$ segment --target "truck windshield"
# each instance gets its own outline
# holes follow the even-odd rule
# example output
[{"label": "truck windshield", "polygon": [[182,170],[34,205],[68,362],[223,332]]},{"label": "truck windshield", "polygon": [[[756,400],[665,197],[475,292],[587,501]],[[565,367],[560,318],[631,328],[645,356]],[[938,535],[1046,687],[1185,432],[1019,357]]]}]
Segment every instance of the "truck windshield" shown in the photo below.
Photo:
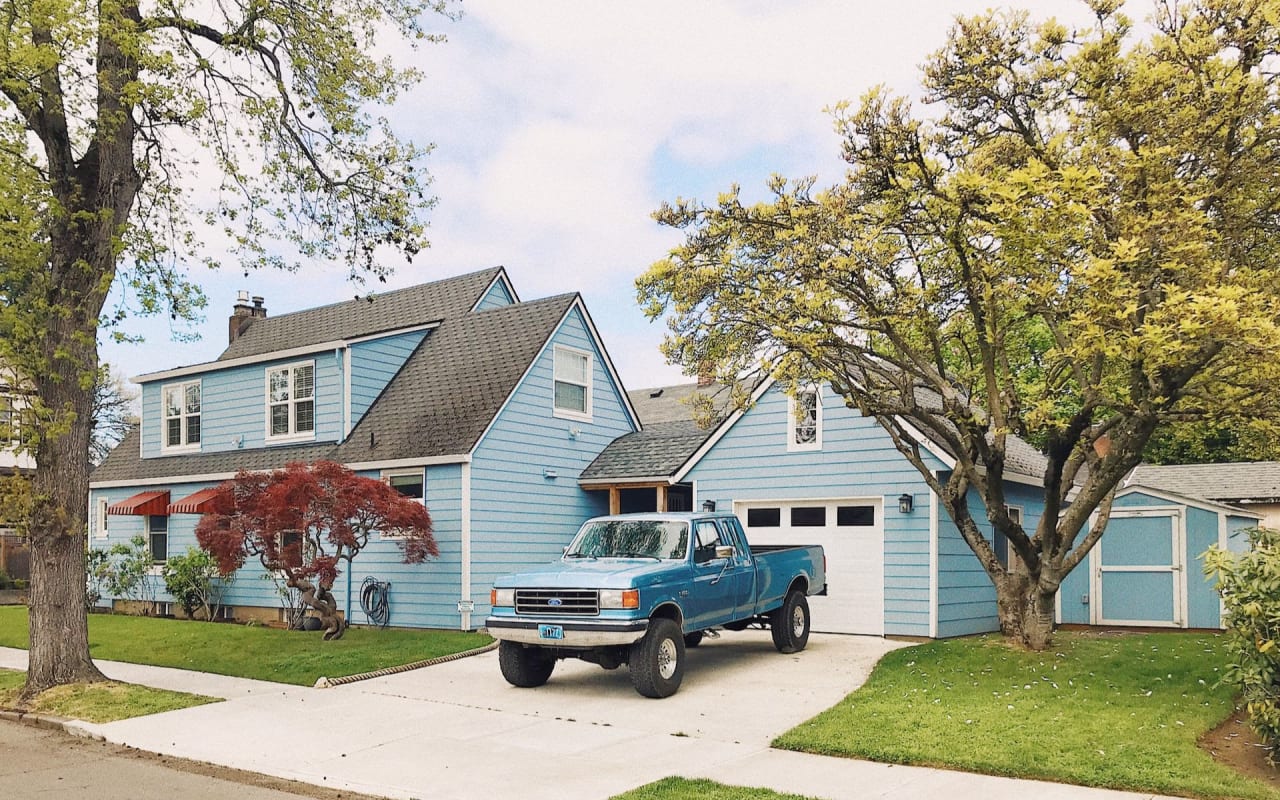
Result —
[{"label": "truck windshield", "polygon": [[683,522],[647,520],[614,520],[588,523],[579,532],[565,553],[565,558],[647,558],[683,560],[686,556],[688,544],[688,525]]}]

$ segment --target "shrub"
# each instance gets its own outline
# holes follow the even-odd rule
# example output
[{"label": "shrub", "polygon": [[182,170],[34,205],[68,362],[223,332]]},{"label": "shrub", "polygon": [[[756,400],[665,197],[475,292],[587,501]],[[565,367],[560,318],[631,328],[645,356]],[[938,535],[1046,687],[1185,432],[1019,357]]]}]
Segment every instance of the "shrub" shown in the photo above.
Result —
[{"label": "shrub", "polygon": [[105,589],[113,596],[135,601],[148,602],[147,613],[155,606],[155,583],[147,578],[153,562],[147,538],[137,534],[127,543],[118,543],[110,548],[107,558],[99,568],[99,576]]},{"label": "shrub", "polygon": [[181,605],[187,618],[195,618],[196,611],[202,611],[204,620],[211,621],[215,618],[226,585],[231,579],[220,576],[217,563],[209,553],[203,550],[189,547],[185,555],[170,557],[161,569],[166,589]]},{"label": "shrub", "polygon": [[1229,662],[1222,679],[1240,686],[1252,728],[1267,742],[1269,763],[1276,764],[1276,748],[1280,741],[1280,530],[1253,529],[1248,532],[1251,545],[1250,552],[1239,554],[1212,547],[1204,555],[1206,574],[1216,577],[1225,608],[1224,623],[1227,629],[1227,653]]},{"label": "shrub", "polygon": [[7,574],[0,570],[0,591],[14,589],[13,580]]},{"label": "shrub", "polygon": [[24,591],[28,589],[29,581],[22,579],[13,579],[13,588],[20,591]]},{"label": "shrub", "polygon": [[105,587],[105,568],[108,558],[108,553],[104,550],[90,549],[85,552],[86,579],[85,600],[86,608],[92,610],[96,608],[104,595]]}]

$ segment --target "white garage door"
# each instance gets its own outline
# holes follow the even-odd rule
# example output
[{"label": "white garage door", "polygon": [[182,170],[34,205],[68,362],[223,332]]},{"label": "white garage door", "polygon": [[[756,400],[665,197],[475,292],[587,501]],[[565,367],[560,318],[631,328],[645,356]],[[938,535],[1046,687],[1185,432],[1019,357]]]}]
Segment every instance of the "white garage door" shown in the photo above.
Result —
[{"label": "white garage door", "polygon": [[770,501],[735,502],[735,512],[743,522],[750,543],[771,544],[822,544],[826,553],[829,595],[809,597],[812,613],[812,626],[815,631],[883,635],[884,599],[884,557],[882,501],[875,499]]}]

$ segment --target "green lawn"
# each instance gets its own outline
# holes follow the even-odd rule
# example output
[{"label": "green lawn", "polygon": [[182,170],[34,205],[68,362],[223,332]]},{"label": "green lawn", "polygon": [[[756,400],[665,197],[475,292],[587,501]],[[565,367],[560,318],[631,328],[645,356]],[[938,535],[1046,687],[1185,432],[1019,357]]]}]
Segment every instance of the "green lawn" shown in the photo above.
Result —
[{"label": "green lawn", "polygon": [[[220,701],[216,698],[116,682],[106,682],[57,687],[41,694],[28,710],[95,723],[105,723],[145,715],[180,709]],[[25,672],[0,670],[0,707],[10,706],[25,681]]]},{"label": "green lawn", "polygon": [[728,786],[707,780],[694,780],[672,777],[643,786],[615,797],[610,800],[811,800],[811,798],[790,794],[780,794],[771,790]]},{"label": "green lawn", "polygon": [[1051,650],[1036,654],[1014,649],[996,637],[967,638],[930,643],[889,653],[876,667],[866,685],[829,710],[776,739],[775,747],[896,763],[934,765],[970,771],[1160,793],[1208,797],[1277,798],[1280,794],[1219,764],[1196,745],[1197,739],[1232,713],[1234,689],[1217,685],[1223,662],[1220,637],[1212,634],[1107,634],[1059,633]]},{"label": "green lawn", "polygon": [[[301,632],[223,623],[210,623],[116,615],[92,614],[89,618],[90,650],[93,658],[178,668],[299,685],[312,685],[320,677],[336,677],[370,671],[443,656],[483,646],[493,640],[483,634],[445,631],[362,628],[350,628],[341,640],[324,642],[319,632]],[[0,646],[26,648],[28,643],[27,612],[24,606],[0,606]]]}]

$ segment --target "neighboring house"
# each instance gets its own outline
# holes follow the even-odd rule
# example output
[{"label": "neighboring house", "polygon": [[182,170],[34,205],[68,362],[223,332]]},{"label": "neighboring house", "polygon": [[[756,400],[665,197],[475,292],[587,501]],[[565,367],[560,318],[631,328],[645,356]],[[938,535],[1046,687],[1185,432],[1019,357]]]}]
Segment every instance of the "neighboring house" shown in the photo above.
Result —
[{"label": "neighboring house", "polygon": [[[612,439],[639,429],[639,422],[580,296],[572,294],[521,303],[503,269],[497,268],[375,296],[269,318],[261,299],[242,296],[229,323],[229,345],[217,361],[141,375],[141,426],[124,440],[92,475],[90,545],[99,549],[144,534],[158,563],[195,545],[194,528],[212,487],[241,470],[269,470],[293,461],[335,460],[423,500],[431,512],[441,557],[423,564],[405,566],[393,541],[371,541],[333,591],[354,622],[364,622],[357,596],[366,575],[390,583],[391,625],[475,629],[487,613],[490,583],[500,573],[558,556],[584,518],[607,511],[607,498],[579,489],[575,478]],[[274,586],[259,569],[245,567],[225,598],[237,618],[279,618]]]},{"label": "neighboring house", "polygon": [[33,457],[25,451],[19,452],[18,447],[22,431],[22,419],[24,410],[28,407],[29,392],[21,386],[12,371],[0,368],[0,475],[27,474],[34,470],[35,464]]},{"label": "neighboring house", "polygon": [[1145,485],[1191,498],[1196,498],[1239,507],[1260,516],[1262,527],[1280,529],[1280,462],[1273,461],[1158,466],[1154,465],[1140,465],[1131,475],[1125,485]]}]

